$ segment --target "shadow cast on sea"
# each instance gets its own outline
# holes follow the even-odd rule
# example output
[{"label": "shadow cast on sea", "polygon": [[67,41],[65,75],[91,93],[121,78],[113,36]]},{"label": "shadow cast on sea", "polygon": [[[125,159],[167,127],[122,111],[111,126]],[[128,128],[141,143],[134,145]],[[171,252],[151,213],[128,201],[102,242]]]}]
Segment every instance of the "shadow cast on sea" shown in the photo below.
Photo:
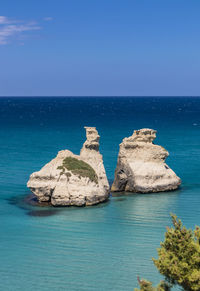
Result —
[{"label": "shadow cast on sea", "polygon": [[50,204],[49,202],[39,203],[35,195],[30,193],[28,194],[21,195],[15,196],[13,196],[7,199],[8,203],[17,207],[25,211],[26,215],[36,217],[46,217],[50,216],[57,215],[62,212],[67,211],[74,211],[80,209],[88,209],[101,208],[105,207],[110,203],[110,199],[107,200],[98,204],[91,206],[79,206],[81,207],[75,206],[56,206],[56,207]]},{"label": "shadow cast on sea", "polygon": [[182,186],[177,189],[169,191],[158,192],[148,193],[142,193],[124,192],[111,192],[110,197],[115,199],[115,201],[121,201],[126,199],[126,197],[142,197],[140,196],[146,197],[144,196],[153,197],[157,196],[155,197],[162,196],[160,197],[171,195],[171,196],[174,195],[180,194],[184,188],[183,186]]},{"label": "shadow cast on sea", "polygon": [[[52,206],[49,202],[39,203],[36,196],[28,192],[25,194],[11,197],[7,200],[9,204],[14,205],[19,208],[23,210],[28,216],[37,217],[47,217],[55,215],[59,215],[62,212],[79,210],[80,209],[91,209],[107,207],[109,203],[115,202],[121,202],[125,201],[130,198],[141,198],[148,197],[148,199],[154,199],[160,197],[161,200],[170,196],[176,196],[180,194],[185,188],[183,185],[177,189],[172,191],[152,193],[142,193],[120,192],[111,192],[108,200],[92,206],[80,206],[82,207],[74,206],[62,206],[56,207]],[[111,181],[108,182],[111,184]]]},{"label": "shadow cast on sea", "polygon": [[24,194],[26,195],[21,195],[10,197],[12,198],[7,199],[8,203],[17,207],[23,210],[28,216],[32,216],[45,217],[54,215],[58,213],[59,209],[53,207],[46,203],[42,205],[39,204],[36,198],[33,194]]}]

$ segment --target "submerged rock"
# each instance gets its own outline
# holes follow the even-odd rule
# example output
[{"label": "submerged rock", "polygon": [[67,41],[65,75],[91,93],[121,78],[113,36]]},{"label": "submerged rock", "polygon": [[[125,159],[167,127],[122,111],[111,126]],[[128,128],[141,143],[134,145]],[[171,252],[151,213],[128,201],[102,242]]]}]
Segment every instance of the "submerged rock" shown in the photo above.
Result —
[{"label": "submerged rock", "polygon": [[174,190],[178,188],[181,183],[180,179],[174,172],[165,162],[165,158],[170,154],[161,146],[153,144],[153,141],[156,137],[156,131],[151,129],[142,129],[140,130],[135,130],[132,136],[127,138],[124,138],[120,146],[117,165],[115,172],[115,178],[112,186],[111,191],[115,191],[119,192],[123,191],[132,192],[144,193],[165,191]]},{"label": "submerged rock", "polygon": [[67,150],[60,151],[56,157],[42,168],[41,170],[32,174],[31,175],[27,185],[36,196],[40,203],[49,202],[55,206],[69,206],[73,205],[76,206],[93,205],[105,201],[109,195],[109,186],[104,167],[102,156],[99,152],[99,139],[100,137],[95,127],[85,127],[87,139],[84,144],[79,155],[75,155],[71,151]]}]

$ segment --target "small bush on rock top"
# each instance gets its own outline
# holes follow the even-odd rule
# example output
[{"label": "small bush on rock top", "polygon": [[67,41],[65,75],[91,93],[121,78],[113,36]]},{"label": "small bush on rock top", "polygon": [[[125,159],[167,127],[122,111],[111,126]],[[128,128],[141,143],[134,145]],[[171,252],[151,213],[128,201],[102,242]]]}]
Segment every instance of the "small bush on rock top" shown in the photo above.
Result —
[{"label": "small bush on rock top", "polygon": [[62,166],[59,166],[58,169],[62,170],[61,174],[65,173],[65,169],[66,169],[72,172],[72,173],[81,177],[88,177],[91,181],[96,183],[97,185],[98,183],[98,178],[96,173],[92,167],[90,165],[83,161],[72,157],[66,157],[63,161],[63,162]]}]

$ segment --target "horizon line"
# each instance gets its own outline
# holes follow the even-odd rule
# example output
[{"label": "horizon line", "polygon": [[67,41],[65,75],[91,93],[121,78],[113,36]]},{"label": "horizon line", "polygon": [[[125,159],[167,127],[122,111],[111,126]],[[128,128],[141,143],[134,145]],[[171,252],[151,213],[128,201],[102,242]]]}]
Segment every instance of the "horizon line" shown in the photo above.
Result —
[{"label": "horizon line", "polygon": [[119,97],[128,98],[175,98],[182,98],[186,97],[191,98],[199,98],[200,96],[200,95],[56,95],[58,96],[54,95],[7,95],[3,96],[3,94],[0,98],[121,98]]}]

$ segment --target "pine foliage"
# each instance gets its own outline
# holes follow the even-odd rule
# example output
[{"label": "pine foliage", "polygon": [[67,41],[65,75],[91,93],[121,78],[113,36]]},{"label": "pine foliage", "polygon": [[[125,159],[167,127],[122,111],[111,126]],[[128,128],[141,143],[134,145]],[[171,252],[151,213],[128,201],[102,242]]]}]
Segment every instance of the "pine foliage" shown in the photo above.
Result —
[{"label": "pine foliage", "polygon": [[171,289],[169,285],[165,281],[161,281],[157,287],[153,287],[152,284],[152,282],[146,280],[142,280],[138,279],[139,284],[140,288],[141,289],[135,288],[135,291],[170,291]]},{"label": "pine foliage", "polygon": [[200,228],[196,227],[194,232],[191,230],[183,226],[181,220],[177,219],[176,215],[171,215],[172,217],[173,227],[167,229],[164,242],[161,243],[161,248],[158,249],[158,259],[153,259],[154,263],[158,269],[161,274],[164,275],[168,282],[172,284],[177,284],[187,291],[200,291]]}]

